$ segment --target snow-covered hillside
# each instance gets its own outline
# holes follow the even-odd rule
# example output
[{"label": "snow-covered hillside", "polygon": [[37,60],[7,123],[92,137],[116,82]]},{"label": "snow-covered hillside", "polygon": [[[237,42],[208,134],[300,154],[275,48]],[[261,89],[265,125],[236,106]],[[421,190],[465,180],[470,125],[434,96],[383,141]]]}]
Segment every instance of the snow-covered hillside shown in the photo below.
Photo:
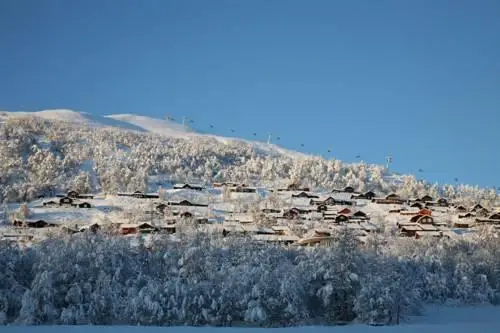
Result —
[{"label": "snow-covered hillside", "polygon": [[196,132],[188,126],[165,119],[158,119],[145,116],[130,114],[121,114],[100,116],[84,112],[80,112],[64,109],[47,110],[32,112],[0,112],[0,122],[10,117],[28,117],[32,116],[54,121],[62,121],[75,124],[99,127],[109,126],[126,130],[132,130],[142,132],[146,132],[174,138],[187,139],[195,137],[202,137],[215,139],[222,143],[229,144],[236,142],[242,142],[252,145],[260,151],[269,154],[283,154],[295,157],[306,156],[301,153],[285,149],[273,144],[269,144],[262,142],[245,140],[238,138],[230,138],[207,134],[201,134]]},{"label": "snow-covered hillside", "polygon": [[41,193],[63,191],[76,187],[81,191],[103,191],[112,193],[118,191],[153,190],[169,181],[201,182],[206,184],[215,181],[228,181],[241,182],[254,185],[283,186],[294,181],[313,188],[329,190],[346,186],[353,186],[359,191],[373,190],[382,193],[397,192],[405,197],[427,194],[451,198],[460,197],[470,203],[479,201],[487,205],[496,199],[496,194],[490,190],[468,187],[438,186],[421,182],[411,175],[390,175],[383,166],[360,163],[348,164],[338,160],[329,160],[288,150],[273,144],[198,133],[175,122],[134,115],[120,115],[98,116],[87,113],[68,110],[48,110],[36,112],[0,112],[0,140],[7,144],[0,145],[0,155],[6,160],[0,167],[0,200],[21,201],[34,198]]}]

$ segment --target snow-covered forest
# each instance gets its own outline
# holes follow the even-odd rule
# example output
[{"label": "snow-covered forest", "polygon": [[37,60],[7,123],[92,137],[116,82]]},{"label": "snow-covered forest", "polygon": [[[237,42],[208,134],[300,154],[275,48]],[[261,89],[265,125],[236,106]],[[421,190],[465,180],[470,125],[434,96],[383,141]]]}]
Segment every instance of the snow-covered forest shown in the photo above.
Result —
[{"label": "snow-covered forest", "polygon": [[297,182],[312,188],[329,190],[351,185],[359,191],[371,190],[381,193],[395,192],[404,197],[418,197],[425,194],[452,199],[459,199],[466,204],[479,202],[488,207],[497,198],[495,190],[466,186],[439,186],[418,181],[414,176],[398,176],[396,183],[383,166],[360,163],[347,164],[337,160],[329,160],[319,157],[264,151],[247,142],[235,140],[218,140],[212,137],[192,136],[188,138],[163,136],[156,134],[138,132],[111,127],[100,127],[43,119],[32,116],[20,117],[10,117],[0,125],[0,201],[9,202],[20,202],[29,201],[41,195],[52,195],[56,192],[72,189],[82,192],[96,192],[115,193],[119,191],[144,191],[169,181],[196,181],[206,183],[214,181],[233,181],[269,187]]},{"label": "snow-covered forest", "polygon": [[[331,246],[326,248],[289,248],[246,242],[244,238],[224,238],[200,233],[173,241],[161,236],[144,242],[139,238],[123,238],[91,233],[50,239],[26,249],[0,244],[0,322],[5,323],[32,324],[160,325],[285,326],[304,324],[332,324],[350,322],[378,324],[396,324],[410,315],[418,314],[425,303],[460,304],[498,303],[500,280],[500,247],[496,239],[486,236],[476,243],[463,240],[432,240],[417,242],[406,239],[385,238],[379,234],[373,234],[365,245],[360,245],[347,228],[337,234]],[[397,242],[396,246],[386,246],[388,242]]]}]

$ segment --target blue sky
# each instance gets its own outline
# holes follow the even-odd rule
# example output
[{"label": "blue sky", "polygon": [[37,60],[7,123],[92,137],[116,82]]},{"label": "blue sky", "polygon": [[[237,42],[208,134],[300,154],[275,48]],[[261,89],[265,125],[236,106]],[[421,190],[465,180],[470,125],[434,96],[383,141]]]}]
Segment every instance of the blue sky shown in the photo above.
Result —
[{"label": "blue sky", "polygon": [[280,136],[282,146],[353,162],[358,153],[369,163],[382,163],[388,153],[393,154],[395,171],[415,173],[432,181],[452,182],[456,176],[462,182],[484,186],[500,186],[500,156],[498,152],[500,116],[500,2],[495,0],[344,1],[248,0],[195,0],[169,1],[95,0],[81,1],[49,0],[2,0],[0,4],[0,109],[13,111],[55,108],[70,108],[97,114],[132,113],[157,117],[191,117],[199,130],[230,136],[232,127],[240,137],[252,138],[255,131],[263,141],[270,130]]}]

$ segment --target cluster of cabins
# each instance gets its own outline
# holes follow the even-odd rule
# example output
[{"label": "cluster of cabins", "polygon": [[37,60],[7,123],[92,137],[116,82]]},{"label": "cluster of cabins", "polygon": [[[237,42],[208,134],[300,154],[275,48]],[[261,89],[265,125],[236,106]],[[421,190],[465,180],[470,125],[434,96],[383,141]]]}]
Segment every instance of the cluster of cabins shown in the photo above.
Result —
[{"label": "cluster of cabins", "polygon": [[[226,213],[222,221],[200,216],[190,208],[208,208],[208,205],[185,200],[160,202],[153,203],[153,210],[143,212],[151,215],[151,221],[132,224],[128,223],[112,223],[112,227],[95,224],[79,227],[61,226],[67,232],[72,234],[87,231],[95,232],[104,228],[110,228],[115,234],[130,235],[160,233],[176,233],[179,220],[183,220],[198,225],[204,225],[221,232],[223,236],[234,235],[247,236],[257,241],[285,244],[306,245],[329,244],[338,228],[345,227],[355,231],[360,240],[369,233],[378,231],[378,226],[372,222],[370,216],[361,209],[369,203],[384,205],[390,205],[388,213],[398,213],[401,217],[396,225],[399,235],[418,239],[426,237],[446,237],[452,228],[468,229],[479,223],[495,225],[500,232],[500,213],[492,212],[478,204],[469,208],[449,202],[443,198],[435,199],[428,195],[413,199],[404,199],[394,193],[380,198],[372,191],[362,193],[349,186],[342,189],[335,189],[325,196],[310,192],[310,188],[292,184],[272,191],[283,193],[290,192],[290,206],[283,208],[261,208],[258,213]],[[69,207],[88,208],[92,207],[88,200],[93,199],[93,195],[70,191],[64,195],[59,195],[54,199],[43,202],[43,207]],[[14,226],[35,229],[60,226],[56,223],[52,223],[42,220],[14,220]],[[213,187],[227,189],[236,193],[255,193],[257,188],[235,183],[214,183]],[[160,199],[159,194],[138,191],[130,193],[118,193],[118,196],[140,199]],[[449,223],[441,221],[435,213],[441,208],[446,208],[446,212],[456,212],[456,219]],[[204,191],[205,187],[195,184],[174,184],[173,189],[181,190]],[[290,230],[290,225],[309,227],[303,236],[299,237]],[[156,224],[153,216],[158,218]],[[294,205],[297,201],[303,203]]]},{"label": "cluster of cabins", "polygon": [[87,201],[95,197],[91,194],[80,194],[75,191],[70,191],[65,195],[56,195],[56,199],[49,200],[42,203],[43,207],[67,207],[86,208],[90,208],[93,206]]}]

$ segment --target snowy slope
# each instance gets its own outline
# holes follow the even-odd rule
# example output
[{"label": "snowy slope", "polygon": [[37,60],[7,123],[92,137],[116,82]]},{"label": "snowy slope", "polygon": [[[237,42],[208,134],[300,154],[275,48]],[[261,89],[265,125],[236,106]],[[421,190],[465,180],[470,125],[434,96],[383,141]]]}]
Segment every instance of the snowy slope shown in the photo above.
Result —
[{"label": "snowy slope", "polygon": [[195,137],[215,139],[224,144],[243,143],[252,145],[257,151],[271,155],[284,155],[292,157],[302,157],[306,156],[305,154],[285,149],[273,144],[269,144],[263,142],[251,141],[235,138],[222,137],[214,135],[197,133],[188,127],[178,123],[164,119],[157,119],[144,116],[129,114],[122,114],[101,116],[65,109],[56,109],[31,112],[0,112],[0,122],[4,121],[9,117],[20,117],[33,116],[48,120],[52,120],[68,122],[76,124],[100,127],[114,127],[129,130],[152,133],[168,137],[187,139]]},{"label": "snowy slope", "polygon": [[314,326],[279,328],[258,328],[182,327],[106,326],[0,326],[0,333],[16,333],[24,332],[45,333],[52,332],[57,333],[61,332],[88,333],[113,333],[117,332],[126,333],[158,333],[167,331],[171,333],[244,333],[248,332],[275,333],[369,333],[373,332],[382,333],[444,333],[451,332],[456,333],[489,332],[498,332],[500,328],[500,308],[492,306],[460,307],[451,307],[437,306],[427,308],[423,316],[416,317],[405,321],[400,326],[384,326],[376,327],[364,325],[330,326]]}]

